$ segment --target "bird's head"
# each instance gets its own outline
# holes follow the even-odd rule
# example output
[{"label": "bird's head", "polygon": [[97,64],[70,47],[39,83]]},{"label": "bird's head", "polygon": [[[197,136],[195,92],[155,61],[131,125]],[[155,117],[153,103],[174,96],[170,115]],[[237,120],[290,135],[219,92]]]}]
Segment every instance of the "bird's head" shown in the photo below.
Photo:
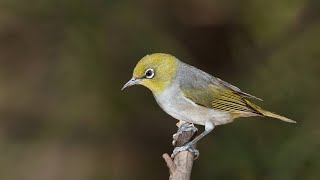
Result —
[{"label": "bird's head", "polygon": [[134,70],[132,79],[131,79],[123,86],[122,90],[130,86],[139,84],[144,86],[151,90],[154,94],[158,94],[162,92],[171,85],[176,74],[178,61],[175,57],[169,54],[159,53],[148,55],[144,57],[139,61]]}]

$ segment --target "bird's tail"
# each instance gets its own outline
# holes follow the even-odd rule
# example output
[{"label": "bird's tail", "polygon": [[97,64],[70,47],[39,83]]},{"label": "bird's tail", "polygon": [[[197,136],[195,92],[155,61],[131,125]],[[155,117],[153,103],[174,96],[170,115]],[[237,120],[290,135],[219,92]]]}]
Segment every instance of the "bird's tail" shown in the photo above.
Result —
[{"label": "bird's tail", "polygon": [[246,103],[252,108],[263,115],[264,116],[275,118],[286,122],[292,123],[296,123],[296,121],[290,119],[280,115],[273,113],[263,109],[256,105],[252,103],[247,100],[246,99]]}]

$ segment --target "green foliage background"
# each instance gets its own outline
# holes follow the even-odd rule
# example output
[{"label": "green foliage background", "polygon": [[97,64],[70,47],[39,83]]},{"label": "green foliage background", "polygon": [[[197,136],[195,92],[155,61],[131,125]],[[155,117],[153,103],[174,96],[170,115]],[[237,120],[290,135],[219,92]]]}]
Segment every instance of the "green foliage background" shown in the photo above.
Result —
[{"label": "green foliage background", "polygon": [[131,76],[132,70],[139,59],[145,55],[156,52],[164,52],[173,54],[180,59],[233,84],[245,91],[265,100],[257,103],[263,107],[296,120],[299,124],[288,124],[268,118],[249,118],[238,120],[226,126],[218,127],[198,145],[202,156],[195,162],[192,175],[192,179],[283,180],[301,179],[312,180],[320,179],[320,122],[319,118],[320,106],[319,98],[320,86],[320,6],[319,0],[246,0],[242,1],[230,0],[142,0],[138,1],[122,0],[117,1],[107,0],[78,1],[74,0],[0,0],[0,179],[7,180],[86,180],[167,179],[168,171],[161,155],[172,151],[171,138],[176,129],[175,125],[176,121],[160,109],[147,89],[140,87],[133,87],[121,93],[120,88]]}]

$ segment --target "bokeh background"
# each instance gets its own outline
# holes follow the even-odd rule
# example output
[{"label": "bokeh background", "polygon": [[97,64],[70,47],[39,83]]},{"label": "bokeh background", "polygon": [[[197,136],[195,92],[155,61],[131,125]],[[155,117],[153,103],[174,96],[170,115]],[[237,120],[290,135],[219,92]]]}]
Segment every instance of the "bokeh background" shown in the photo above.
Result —
[{"label": "bokeh background", "polygon": [[231,124],[218,127],[198,144],[201,154],[194,164],[192,179],[283,180],[301,179],[312,180],[320,179],[320,97],[320,1],[316,0],[171,0],[89,0],[85,1],[67,0],[0,0],[0,180],[103,180],[168,179],[168,171],[161,155],[172,151],[171,142],[172,134],[176,131],[175,120],[161,110],[147,88],[135,87],[120,92],[122,85],[130,79],[132,71],[137,61],[145,55],[156,52],[164,52],[173,54],[180,59],[239,87],[244,91],[262,98],[265,102],[255,102],[263,107],[296,120],[299,124],[290,124],[267,118],[249,118],[238,120]]}]

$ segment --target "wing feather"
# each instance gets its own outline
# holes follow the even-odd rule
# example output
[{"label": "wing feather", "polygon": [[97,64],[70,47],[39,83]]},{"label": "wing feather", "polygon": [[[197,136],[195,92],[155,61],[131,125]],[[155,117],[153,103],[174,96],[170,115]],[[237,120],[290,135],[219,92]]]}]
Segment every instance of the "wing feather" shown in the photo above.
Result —
[{"label": "wing feather", "polygon": [[262,99],[249,94],[242,91],[238,88],[237,87],[230,84],[218,78],[216,78],[221,84],[237,93],[238,94],[243,96],[244,97],[255,99],[262,101],[263,101]]},{"label": "wing feather", "polygon": [[179,79],[180,88],[183,92],[184,96],[192,101],[196,104],[209,108],[232,113],[240,115],[238,116],[257,114],[262,114],[246,102],[245,98],[253,98],[261,100],[261,99],[241,91],[240,89],[226,82],[212,76],[205,72],[186,64],[182,63],[179,73]]},{"label": "wing feather", "polygon": [[185,96],[197,104],[201,105],[205,107],[236,114],[246,113],[261,114],[261,113],[252,108],[246,101],[243,96],[240,95],[236,92],[231,89],[227,88],[223,86],[218,86],[211,84],[210,84],[205,88],[192,88],[194,89],[186,88],[181,88]]}]

